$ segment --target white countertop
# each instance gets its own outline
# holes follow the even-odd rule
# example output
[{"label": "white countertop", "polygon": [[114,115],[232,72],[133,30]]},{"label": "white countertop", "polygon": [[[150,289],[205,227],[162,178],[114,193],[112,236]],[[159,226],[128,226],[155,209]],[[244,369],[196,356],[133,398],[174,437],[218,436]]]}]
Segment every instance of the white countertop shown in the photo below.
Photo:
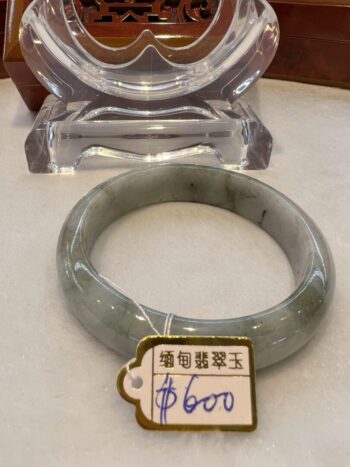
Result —
[{"label": "white countertop", "polygon": [[[334,256],[337,275],[336,293],[327,320],[310,344],[293,357],[257,375],[258,414],[259,424],[256,432],[242,435],[215,433],[172,433],[148,432],[139,427],[134,418],[134,407],[122,400],[115,390],[116,375],[124,360],[95,340],[66,310],[59,290],[55,266],[56,241],[62,224],[71,207],[93,186],[115,174],[118,170],[85,171],[74,175],[33,175],[28,172],[23,146],[33,119],[10,81],[0,82],[0,192],[1,246],[0,302],[1,318],[0,351],[0,462],[2,466],[86,467],[95,466],[268,466],[346,466],[350,465],[350,190],[350,91],[262,79],[247,97],[274,137],[273,155],[269,169],[248,174],[277,188],[297,203],[315,220],[327,239]],[[128,216],[108,229],[95,248],[95,263],[101,271],[143,303],[168,312],[197,317],[227,317],[256,312],[283,299],[292,289],[292,277],[286,258],[270,238],[254,226],[230,213],[206,206],[168,204],[150,208]]]}]

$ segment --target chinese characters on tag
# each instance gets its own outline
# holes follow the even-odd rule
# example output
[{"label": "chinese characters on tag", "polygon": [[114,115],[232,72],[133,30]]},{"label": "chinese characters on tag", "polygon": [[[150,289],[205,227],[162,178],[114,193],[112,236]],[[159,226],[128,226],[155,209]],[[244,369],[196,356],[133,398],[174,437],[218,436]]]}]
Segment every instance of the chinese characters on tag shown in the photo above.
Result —
[{"label": "chinese characters on tag", "polygon": [[[138,348],[136,362],[130,365],[130,369],[122,368],[118,378],[118,388],[124,398],[136,404],[136,416],[141,425],[151,429],[216,429],[238,431],[250,431],[256,428],[255,383],[253,349],[251,341],[247,338],[209,337],[170,337],[149,337],[143,340]],[[134,388],[132,383],[135,378],[142,380],[142,387]]]}]

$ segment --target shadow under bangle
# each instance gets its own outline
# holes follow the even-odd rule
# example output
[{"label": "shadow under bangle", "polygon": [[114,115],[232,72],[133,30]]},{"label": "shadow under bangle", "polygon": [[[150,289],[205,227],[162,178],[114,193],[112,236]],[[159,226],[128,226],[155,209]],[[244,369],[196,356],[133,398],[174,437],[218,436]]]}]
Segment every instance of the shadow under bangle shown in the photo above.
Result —
[{"label": "shadow under bangle", "polygon": [[[295,279],[295,291],[281,303],[256,314],[230,319],[193,319],[175,315],[172,319],[171,330],[172,335],[223,336],[248,336],[254,341],[256,365],[258,369],[274,364],[298,350],[311,338],[326,312],[333,294],[335,279],[332,257],[321,233],[312,220],[295,204],[276,190],[250,177],[229,171],[199,165],[160,165],[125,173],[106,181],[89,192],[71,211],[62,229],[58,244],[57,255],[58,274],[70,309],[87,328],[101,341],[118,352],[128,357],[134,356],[139,339],[155,333],[135,302],[117,290],[95,270],[89,259],[95,241],[110,224],[126,214],[143,207],[165,202],[192,202],[206,204],[226,209],[240,215],[263,229],[278,243],[289,259]],[[163,329],[168,314],[143,306],[144,310],[156,329]]]}]

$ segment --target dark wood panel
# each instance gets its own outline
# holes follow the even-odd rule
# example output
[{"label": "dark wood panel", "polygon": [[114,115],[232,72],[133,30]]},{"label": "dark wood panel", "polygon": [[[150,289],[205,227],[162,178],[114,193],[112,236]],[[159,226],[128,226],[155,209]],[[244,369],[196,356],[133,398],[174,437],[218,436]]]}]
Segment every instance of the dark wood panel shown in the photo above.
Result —
[{"label": "dark wood panel", "polygon": [[6,0],[0,0],[0,78],[2,78],[7,77],[7,73],[4,66],[3,62],[2,53],[3,55],[4,37],[5,24],[6,8]]},{"label": "dark wood panel", "polygon": [[[269,0],[276,12],[280,23],[281,35],[279,48],[275,57],[265,76],[273,78],[284,79],[345,87],[350,87],[350,0]],[[8,11],[6,25],[6,34],[4,55],[6,68],[30,110],[38,110],[47,92],[37,81],[23,60],[18,40],[18,35],[21,16],[24,10],[31,0],[8,0]],[[1,32],[1,21],[4,21],[2,14],[5,10],[5,0],[0,0],[0,34]],[[99,39],[109,44],[114,38],[105,37]]]},{"label": "dark wood panel", "polygon": [[293,1],[271,0],[270,2],[277,14],[279,20],[281,33],[280,43],[276,56],[266,74],[269,77],[344,87],[350,87],[350,0],[335,1],[329,0],[323,2],[319,0],[298,0]]}]

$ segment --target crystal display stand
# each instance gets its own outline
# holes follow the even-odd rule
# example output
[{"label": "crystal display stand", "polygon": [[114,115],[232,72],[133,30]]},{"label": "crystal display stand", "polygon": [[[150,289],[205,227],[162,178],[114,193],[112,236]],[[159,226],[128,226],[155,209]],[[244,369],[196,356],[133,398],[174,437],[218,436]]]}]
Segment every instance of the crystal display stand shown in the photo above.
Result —
[{"label": "crystal display stand", "polygon": [[272,136],[240,96],[261,76],[273,58],[277,47],[279,32],[275,14],[265,0],[155,0],[148,2],[129,1],[61,0],[54,2],[35,0],[28,8],[23,17],[20,37],[23,54],[28,64],[37,77],[52,94],[45,101],[25,145],[29,168],[33,172],[70,172],[85,167],[99,167],[111,164],[126,165],[133,163],[185,162],[215,165],[231,169],[262,169],[268,166],[272,145]]}]

